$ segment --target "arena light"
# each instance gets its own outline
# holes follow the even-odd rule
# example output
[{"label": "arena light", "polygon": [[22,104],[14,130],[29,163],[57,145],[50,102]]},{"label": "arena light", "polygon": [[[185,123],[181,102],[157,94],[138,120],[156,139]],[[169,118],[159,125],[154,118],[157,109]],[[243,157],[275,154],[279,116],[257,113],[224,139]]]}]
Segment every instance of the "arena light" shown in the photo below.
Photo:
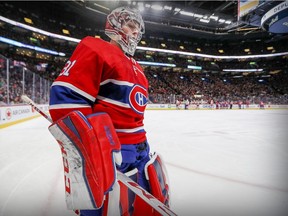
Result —
[{"label": "arena light", "polygon": [[267,46],[267,50],[273,50],[275,48],[272,46],[268,47]]},{"label": "arena light", "polygon": [[204,16],[200,14],[194,14],[194,17],[198,18],[202,18]]},{"label": "arena light", "polygon": [[209,21],[211,20],[204,19],[200,19],[200,22],[207,23],[211,22]]},{"label": "arena light", "polygon": [[177,12],[181,11],[181,9],[179,8],[175,8],[174,11]]},{"label": "arena light", "polygon": [[42,30],[31,26],[14,21],[6,18],[2,16],[0,16],[0,20],[1,20],[12,25],[22,28],[32,31],[48,36],[61,39],[68,41],[76,42],[79,43],[80,41],[80,39],[72,38],[73,37],[64,36],[52,33],[45,31]]},{"label": "arena light", "polygon": [[250,27],[248,28],[238,28],[237,30],[238,32],[245,31],[252,31],[257,30],[260,28],[258,27]]},{"label": "arena light", "polygon": [[272,76],[269,74],[267,75],[263,75],[260,77],[267,78]]},{"label": "arena light", "polygon": [[261,72],[264,70],[262,69],[223,69],[223,72]]},{"label": "arena light", "polygon": [[183,11],[178,12],[182,15],[190,16],[193,17],[194,15],[194,13]]},{"label": "arena light", "polygon": [[159,11],[163,9],[164,8],[160,5],[152,5],[151,8],[155,10],[158,10]]},{"label": "arena light", "polygon": [[288,52],[277,53],[271,54],[251,55],[235,56],[220,56],[212,55],[197,53],[187,52],[183,51],[179,51],[163,49],[147,47],[137,46],[138,51],[139,50],[142,50],[154,52],[160,52],[173,54],[180,55],[193,56],[206,58],[219,59],[241,59],[260,58],[267,58],[271,57],[288,55]]},{"label": "arena light", "polygon": [[151,4],[145,4],[145,7],[150,8],[151,6]]},{"label": "arena light", "polygon": [[50,54],[55,55],[65,56],[65,54],[63,53],[61,53],[51,50],[39,47],[26,44],[13,40],[0,36],[0,42],[6,43],[11,45],[23,48],[31,49],[37,51]]},{"label": "arena light", "polygon": [[[155,52],[172,53],[170,54],[184,55],[189,56],[204,57],[216,59],[239,59],[260,58],[266,58],[278,56],[283,56],[288,55],[288,52],[274,53],[269,54],[253,55],[233,56],[219,56],[204,54],[188,52],[171,50],[153,48],[151,47],[147,47],[137,46],[137,49]],[[6,18],[2,16],[0,16],[0,20],[1,20],[12,25],[16,26],[32,31],[48,36],[53,38],[57,38],[62,39],[68,41],[79,43],[81,39],[74,38],[66,36],[64,36],[52,33],[23,24]]]},{"label": "arena light", "polygon": [[273,70],[275,71],[270,71],[269,74],[276,74],[282,71],[280,70]]},{"label": "arena light", "polygon": [[62,29],[63,34],[65,34],[70,35],[70,34],[69,30],[65,29]]},{"label": "arena light", "polygon": [[218,16],[211,15],[209,18],[214,20],[217,21],[218,20]]},{"label": "arena light", "polygon": [[93,4],[96,6],[97,6],[108,11],[110,10],[110,9],[102,5],[98,4],[94,2]]},{"label": "arena light", "polygon": [[32,19],[25,17],[24,16],[24,21],[29,24],[33,24],[33,23]]},{"label": "arena light", "polygon": [[199,66],[188,65],[187,68],[190,69],[198,70],[202,70],[202,68],[203,67]]},{"label": "arena light", "polygon": [[176,67],[176,65],[174,64],[164,63],[154,62],[140,61],[136,61],[140,64],[143,65],[158,66],[172,67]]},{"label": "arena light", "polygon": [[164,8],[166,10],[172,10],[172,7],[170,6],[165,5]]}]

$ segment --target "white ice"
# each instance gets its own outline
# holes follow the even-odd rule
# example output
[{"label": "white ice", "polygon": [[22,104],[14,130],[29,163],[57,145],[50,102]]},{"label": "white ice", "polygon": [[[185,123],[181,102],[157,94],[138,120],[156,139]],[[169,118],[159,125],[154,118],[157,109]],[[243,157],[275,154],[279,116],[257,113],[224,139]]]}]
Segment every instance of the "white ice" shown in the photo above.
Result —
[{"label": "white ice", "polygon": [[[146,130],[151,149],[160,153],[165,161],[170,179],[171,197],[171,207],[178,215],[191,216],[288,216],[288,151],[287,130],[288,110],[182,110],[152,111],[148,110],[145,115]],[[0,130],[0,216],[64,216],[75,215],[72,211],[66,210],[62,159],[58,145],[47,129],[49,122],[40,116],[39,118],[5,128]]]}]

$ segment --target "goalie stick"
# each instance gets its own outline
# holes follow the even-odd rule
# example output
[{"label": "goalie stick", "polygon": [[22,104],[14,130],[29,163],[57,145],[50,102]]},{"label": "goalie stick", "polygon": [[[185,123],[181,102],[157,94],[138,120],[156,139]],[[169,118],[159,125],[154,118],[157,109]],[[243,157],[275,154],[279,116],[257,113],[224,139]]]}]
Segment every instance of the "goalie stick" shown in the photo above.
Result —
[{"label": "goalie stick", "polygon": [[[161,202],[151,194],[144,189],[137,183],[124,174],[118,171],[117,172],[117,179],[121,182],[149,205],[159,213],[164,216],[178,216],[173,211]],[[38,107],[28,96],[22,94],[21,99],[28,104],[38,112],[51,123],[53,122],[51,118]]]}]

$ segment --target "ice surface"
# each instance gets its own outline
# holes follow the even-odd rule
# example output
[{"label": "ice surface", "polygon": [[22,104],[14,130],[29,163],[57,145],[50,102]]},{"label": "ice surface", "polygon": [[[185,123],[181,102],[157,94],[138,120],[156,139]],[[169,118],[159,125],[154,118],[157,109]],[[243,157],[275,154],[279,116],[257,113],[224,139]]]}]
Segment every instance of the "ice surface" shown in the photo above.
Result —
[{"label": "ice surface", "polygon": [[[178,215],[201,216],[281,216],[288,215],[288,151],[287,130],[288,110],[180,110],[154,111],[148,110],[145,114],[145,122],[148,139],[152,150],[160,153],[165,161],[170,179],[172,208]],[[72,211],[66,210],[62,161],[60,150],[57,143],[47,130],[49,123],[45,118],[39,118],[6,128],[0,130],[0,216],[46,216],[50,215],[57,216],[75,215]]]}]

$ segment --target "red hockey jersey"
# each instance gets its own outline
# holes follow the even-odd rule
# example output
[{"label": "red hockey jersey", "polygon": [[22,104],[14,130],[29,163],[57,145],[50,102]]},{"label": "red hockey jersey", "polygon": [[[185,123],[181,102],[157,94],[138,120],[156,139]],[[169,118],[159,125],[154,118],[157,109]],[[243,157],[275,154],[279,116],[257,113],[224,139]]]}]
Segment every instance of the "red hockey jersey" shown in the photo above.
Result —
[{"label": "red hockey jersey", "polygon": [[132,58],[125,55],[120,48],[103,40],[90,37],[86,37],[79,43],[71,57],[61,72],[58,78],[53,82],[50,92],[50,104],[49,109],[51,116],[54,121],[58,119],[73,110],[78,110],[87,115],[98,112],[105,112],[109,114],[111,118],[119,138],[121,144],[134,144],[142,142],[146,139],[146,133],[143,127],[144,110],[148,101],[148,82],[139,64]]}]

